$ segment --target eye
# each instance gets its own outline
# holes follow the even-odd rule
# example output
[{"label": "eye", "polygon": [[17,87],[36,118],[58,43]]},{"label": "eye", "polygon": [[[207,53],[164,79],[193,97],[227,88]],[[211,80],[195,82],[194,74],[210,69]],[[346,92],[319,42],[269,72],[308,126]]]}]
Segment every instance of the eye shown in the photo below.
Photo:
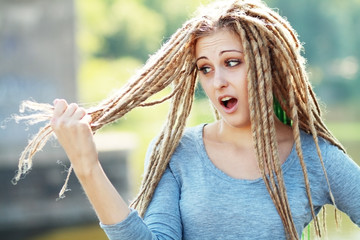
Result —
[{"label": "eye", "polygon": [[230,59],[225,61],[225,65],[228,67],[233,67],[238,65],[242,62],[238,59]]},{"label": "eye", "polygon": [[197,69],[204,74],[204,75],[210,72],[211,70],[212,69],[208,66],[204,66]]}]

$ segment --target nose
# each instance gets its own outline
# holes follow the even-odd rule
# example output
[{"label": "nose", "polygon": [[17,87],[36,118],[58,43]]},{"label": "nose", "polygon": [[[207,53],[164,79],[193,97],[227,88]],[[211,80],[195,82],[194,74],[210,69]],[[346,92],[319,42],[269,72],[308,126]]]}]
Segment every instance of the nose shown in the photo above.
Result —
[{"label": "nose", "polygon": [[221,69],[217,69],[217,71],[215,71],[213,82],[214,86],[216,89],[220,89],[228,86],[228,81],[226,79],[226,75],[224,73]]}]

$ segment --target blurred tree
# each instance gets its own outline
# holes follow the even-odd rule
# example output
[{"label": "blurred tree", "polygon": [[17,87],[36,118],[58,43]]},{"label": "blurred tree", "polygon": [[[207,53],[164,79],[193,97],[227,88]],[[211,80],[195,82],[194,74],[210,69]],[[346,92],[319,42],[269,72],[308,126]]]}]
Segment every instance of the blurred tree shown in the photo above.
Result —
[{"label": "blurred tree", "polygon": [[[149,54],[153,53],[176,31],[201,3],[210,2],[208,0],[93,0],[76,0],[78,20],[78,27],[77,31],[80,60],[79,75],[80,102],[92,102],[102,100],[106,95],[122,85],[146,60]],[[268,5],[279,9],[280,14],[287,17],[293,27],[299,33],[300,39],[305,45],[305,56],[308,60],[308,68],[311,80],[319,97],[329,105],[334,102],[341,103],[352,98],[353,106],[357,106],[360,96],[357,91],[360,87],[360,52],[357,48],[360,44],[360,0],[264,0]],[[137,132],[141,137],[139,149],[133,157],[132,164],[135,170],[135,176],[140,176],[142,172],[143,160],[149,141],[158,133],[167,111],[166,103],[152,108],[150,112],[145,109],[136,109],[114,126],[123,130]],[[213,121],[209,109],[205,107],[207,100],[201,98],[194,105],[194,113],[189,120],[192,124]],[[351,111],[358,111],[360,117],[360,109],[352,106]],[[140,183],[138,178],[136,183],[135,190]],[[197,95],[201,96],[202,92],[197,90]]]},{"label": "blurred tree", "polygon": [[360,51],[354,51],[360,43],[360,32],[356,30],[360,28],[360,0],[354,0],[345,1],[337,0],[320,0],[316,1],[308,0],[299,1],[291,0],[267,0],[270,6],[278,8],[281,15],[286,16],[289,21],[299,34],[301,42],[304,42],[305,52],[305,57],[307,58],[312,81],[315,87],[315,91],[328,103],[341,102],[351,99],[360,99],[360,95],[353,90],[360,86],[360,73],[359,69],[360,59]]},{"label": "blurred tree", "polygon": [[[119,87],[130,77],[134,70],[147,60],[148,56],[156,51],[161,45],[185,20],[188,16],[199,4],[200,0],[174,0],[170,1],[150,0],[136,0],[132,1],[122,0],[92,0],[91,2],[83,0],[76,0],[78,15],[78,45],[80,50],[81,62],[79,70],[80,98],[81,102],[91,102],[100,100],[115,87]],[[119,83],[114,85],[115,82]]]},{"label": "blurred tree", "polygon": [[79,12],[79,45],[85,54],[100,58],[109,58],[114,59],[123,56],[130,56],[142,59],[146,59],[149,53],[154,51],[160,46],[160,42],[165,32],[165,21],[162,16],[153,10],[146,7],[140,1],[112,0],[105,1],[101,0],[94,0],[89,3],[88,1],[78,0],[77,4]]},{"label": "blurred tree", "polygon": [[[82,58],[80,70],[80,77],[89,76],[89,74],[83,74],[82,71],[95,73],[96,69],[93,64],[85,63],[94,59],[104,59],[111,61],[126,57],[121,63],[135,68],[139,67],[148,57],[148,55],[154,53],[169,36],[175,32],[201,3],[209,2],[209,0],[170,0],[166,1],[158,0],[95,0],[89,1],[77,0],[77,6],[79,19],[78,30],[78,41]],[[360,100],[357,90],[360,86],[360,51],[355,51],[360,44],[360,31],[358,31],[360,24],[360,0],[320,0],[316,1],[310,0],[264,0],[270,6],[278,8],[281,15],[286,16],[299,35],[305,46],[305,56],[308,61],[310,76],[316,92],[326,102],[330,104],[335,102],[339,103],[351,99]],[[83,68],[89,67],[94,68],[90,71]],[[132,61],[132,63],[124,64],[124,61]],[[116,64],[121,62],[116,60],[112,65]],[[103,84],[108,83],[99,79]],[[132,64],[137,61],[137,66]],[[84,78],[81,82],[87,82]]]},{"label": "blurred tree", "polygon": [[166,29],[165,38],[169,37],[185,22],[198,6],[202,3],[211,2],[208,0],[170,0],[166,1],[160,0],[145,0],[144,2],[146,6],[156,11],[163,16],[166,21]]},{"label": "blurred tree", "polygon": [[158,49],[161,43],[161,40],[165,32],[165,20],[162,15],[157,13],[153,10],[146,7],[138,1],[133,1],[119,0],[113,2],[109,13],[112,20],[111,23],[113,26],[112,32],[104,36],[104,41],[103,48],[95,55],[106,57],[116,58],[120,56],[129,55],[141,59],[146,59],[149,53],[153,52]]}]

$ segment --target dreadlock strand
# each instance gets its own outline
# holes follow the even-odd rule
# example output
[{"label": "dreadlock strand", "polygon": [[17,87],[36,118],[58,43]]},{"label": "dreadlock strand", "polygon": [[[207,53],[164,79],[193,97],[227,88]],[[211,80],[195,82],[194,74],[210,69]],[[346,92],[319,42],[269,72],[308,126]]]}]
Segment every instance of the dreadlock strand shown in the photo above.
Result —
[{"label": "dreadlock strand", "polygon": [[[257,94],[256,97],[260,100],[260,104],[259,111],[260,116],[265,117],[267,110],[264,100],[263,91],[264,93],[264,76],[260,55],[258,44],[255,40],[254,34],[255,30],[250,28],[249,26],[249,31],[252,31],[251,34],[248,31],[247,34],[251,40],[252,52],[254,55],[254,60],[255,60],[254,64],[256,67],[256,76],[253,81],[256,82],[255,89]],[[263,130],[258,133],[261,133],[264,144],[265,149],[263,151],[265,155],[270,152],[268,148],[268,131],[266,127],[268,123],[266,118],[264,118],[261,124],[260,124]],[[267,163],[266,167],[267,167],[271,177],[273,190],[277,191],[276,190],[276,186],[273,181],[272,173],[273,169],[273,166],[266,161]],[[269,160],[270,160],[269,156],[265,156],[264,159]]]},{"label": "dreadlock strand", "polygon": [[[112,106],[110,111],[107,112],[98,120],[99,122],[104,121],[106,124],[113,121],[117,119],[136,106],[140,103],[144,101],[150,96],[163,89],[171,82],[169,81],[165,83],[160,80],[167,79],[171,76],[174,76],[174,72],[176,72],[179,68],[172,67],[174,63],[166,66],[162,68],[154,69],[158,71],[154,75],[150,75],[151,78],[143,80],[146,83],[138,86],[140,87],[131,89],[133,91],[129,91],[127,95],[134,96],[138,96],[138,100],[136,101],[132,98],[124,98],[127,96],[125,95],[114,104],[118,104],[116,106]],[[184,56],[183,51],[179,51],[169,57],[172,57],[167,61],[170,62],[171,58],[175,58],[181,54]],[[181,41],[182,46],[187,42],[189,37],[187,37]],[[160,85],[159,83],[153,83],[153,79],[160,81]],[[122,103],[123,104],[119,103],[123,98],[128,99]],[[120,109],[124,109],[124,112],[120,112]],[[122,107],[127,105],[127,108]],[[133,81],[138,82],[137,79]],[[115,114],[116,117],[112,118]],[[149,86],[153,86],[150,88],[149,90]],[[152,83],[153,85],[149,85]]]},{"label": "dreadlock strand", "polygon": [[[302,153],[300,153],[301,150],[299,146],[300,146],[299,137],[299,133],[295,133],[294,136],[296,141],[296,145],[297,149],[304,175],[306,186],[308,196],[315,224],[315,228],[318,236],[319,235],[320,235],[318,224],[316,219],[315,216],[313,208],[312,203],[307,176],[305,165],[303,162]],[[291,108],[293,109],[291,113],[293,121],[293,131],[297,132],[298,130],[298,120],[297,116],[296,111],[292,106]],[[290,96],[290,105],[296,106],[295,103],[294,98],[293,91],[291,88],[289,92]],[[293,86],[290,82],[289,86]],[[287,67],[283,66],[284,70],[285,69]],[[293,74],[289,76],[293,76],[296,74]],[[291,64],[290,66],[290,72],[291,70]],[[286,56],[286,52],[285,50],[285,54]],[[288,63],[287,66],[289,65]]]},{"label": "dreadlock strand", "polygon": [[[260,99],[256,90],[258,84],[256,80],[257,79],[256,74],[257,70],[255,62],[255,58],[254,54],[252,50],[252,46],[251,39],[247,39],[251,36],[251,33],[245,30],[247,27],[243,26],[245,29],[240,28],[241,38],[247,37],[244,46],[246,52],[245,57],[245,61],[251,69],[248,70],[248,79],[251,79],[248,86],[250,95],[254,96],[249,98],[249,103],[251,111],[251,121],[257,124],[252,124],[252,129],[254,126],[253,132],[257,141],[255,141],[255,147],[257,152],[257,156],[260,171],[271,198],[274,202],[280,217],[284,225],[285,229],[287,229],[287,224],[284,217],[284,211],[281,204],[278,195],[273,190],[277,188],[272,184],[273,187],[270,187],[270,182],[266,175],[265,171],[266,165],[268,169],[267,157],[267,153],[264,149],[264,138],[262,134],[263,132],[263,123],[260,117],[260,106],[258,101],[253,102],[252,99]],[[251,107],[254,103],[256,105]]]},{"label": "dreadlock strand", "polygon": [[[183,86],[179,84],[176,88],[179,89],[183,88],[181,87]],[[182,76],[187,76],[185,75],[179,75]],[[183,80],[183,81],[187,81],[185,80],[187,79]],[[189,70],[188,68],[187,70]]]},{"label": "dreadlock strand", "polygon": [[[312,112],[310,106],[308,106],[308,115],[310,116],[309,119],[309,125],[311,133],[312,136],[315,143],[318,156],[323,170],[325,176],[326,182],[328,186],[330,198],[335,208],[337,208],[334,196],[333,195],[330,185],[329,179],[328,178],[327,171],[326,171],[323,159],[319,145],[318,139],[317,132],[315,128],[314,123],[313,110]],[[336,220],[338,216],[336,214]],[[309,96],[307,93],[306,96]],[[308,90],[308,88],[305,89]]]},{"label": "dreadlock strand", "polygon": [[264,106],[266,110],[265,114],[267,115],[264,119],[268,120],[264,124],[268,123],[269,135],[268,133],[269,140],[271,147],[270,152],[272,153],[272,157],[270,157],[275,173],[279,186],[279,192],[285,209],[288,225],[290,225],[291,235],[295,237],[298,237],[294,223],[292,220],[292,218],[287,196],[281,167],[279,160],[278,147],[276,135],[274,119],[273,98],[273,91],[271,70],[271,66],[268,66],[270,59],[269,49],[265,46],[268,46],[267,39],[260,30],[259,32],[254,25],[254,35],[256,36],[259,47],[262,65],[263,69],[265,98],[266,102]]},{"label": "dreadlock strand", "polygon": [[276,12],[268,10],[258,9],[251,9],[251,13],[258,18],[264,19],[266,20],[265,25],[270,28],[274,28],[277,30],[273,32],[278,36],[281,36],[281,38],[290,49],[293,44],[292,44],[288,41],[289,37],[287,36],[290,36],[293,41],[295,45],[296,50],[297,49],[301,48],[301,44],[299,40],[298,39],[296,31],[292,28],[288,21],[283,18]]},{"label": "dreadlock strand", "polygon": [[[288,69],[289,73],[284,76],[290,76],[294,79],[298,79],[300,82],[300,78],[296,71],[296,67],[297,68],[301,66],[294,66],[294,64],[296,65],[295,61],[289,57],[286,53],[284,54],[276,49],[274,49],[274,53],[277,58],[282,62],[281,66],[281,69]],[[306,99],[301,99],[298,93],[300,92],[299,88],[301,89],[300,85],[298,88],[293,89],[293,91],[297,94],[293,95],[296,97],[295,101],[298,108],[297,111],[299,111],[299,114],[303,114],[304,116],[308,117],[306,114]],[[299,81],[293,80],[292,81],[295,87],[296,86],[298,85],[296,83]],[[281,80],[285,81],[285,85],[286,81],[290,81],[286,78]],[[285,64],[283,62],[287,62],[287,65],[283,65]],[[300,118],[301,122],[303,118]]]},{"label": "dreadlock strand", "polygon": [[292,109],[291,113],[291,117],[293,121],[293,133],[295,142],[296,150],[298,154],[304,177],[305,187],[308,198],[312,216],[313,218],[315,231],[317,236],[321,237],[321,234],[319,224],[317,217],[315,213],[311,195],[309,181],[305,164],[302,152],[301,146],[300,133],[299,129],[298,122],[297,108],[295,104],[295,97],[293,93],[293,87],[291,82],[289,79],[288,88],[289,88],[290,100],[289,98],[291,109]]},{"label": "dreadlock strand", "polygon": [[[320,229],[317,219],[313,217],[314,219],[315,224],[314,225],[318,236],[319,235],[320,237]],[[307,178],[307,174],[304,173],[304,176]],[[306,168],[304,171],[303,164],[302,167],[304,172],[305,170],[306,172]],[[309,205],[312,205],[310,198],[309,200],[311,204]],[[292,94],[292,91],[288,91],[291,92]],[[307,182],[309,180],[305,181]],[[310,191],[308,190],[307,190],[308,192]]]},{"label": "dreadlock strand", "polygon": [[[144,180],[142,189],[146,189],[142,194],[146,196],[139,196],[134,202],[135,206],[139,201],[141,205],[138,205],[139,213],[143,216],[151,198],[153,193],[153,190],[157,185],[162,175],[165,170],[169,160],[176,147],[179,140],[185,127],[185,122],[181,119],[186,119],[189,115],[192,103],[192,96],[190,99],[189,96],[193,95],[195,86],[196,75],[192,74],[188,77],[185,77],[183,81],[184,87],[184,91],[176,93],[173,103],[173,110],[169,113],[168,122],[165,126],[165,129],[162,131],[164,138],[157,144],[162,145],[156,149],[164,148],[163,153],[158,155],[163,158],[158,160],[164,164],[156,166],[154,170],[150,172],[148,176]],[[186,108],[185,111],[180,111],[181,113],[178,118],[177,112],[182,108]],[[153,156],[156,156],[156,153],[153,153]],[[173,143],[175,144],[168,144]]]},{"label": "dreadlock strand", "polygon": [[[155,179],[154,176],[159,170],[159,168],[163,168],[165,171],[164,165],[167,165],[162,162],[163,158],[163,154],[160,150],[163,144],[164,140],[168,138],[167,129],[164,129],[161,134],[156,143],[149,162],[148,169],[141,185],[141,190],[139,194],[132,204],[135,207],[139,210],[139,215],[143,216],[146,206],[151,199],[151,195],[153,194],[153,191],[156,186],[159,179]],[[173,120],[172,115],[169,111],[168,121],[172,122]],[[169,126],[169,124],[165,124],[165,127]],[[159,166],[160,162],[162,164]]]},{"label": "dreadlock strand", "polygon": [[[279,161],[277,143],[274,131],[275,126],[273,120],[273,110],[272,105],[273,101],[272,92],[271,76],[269,76],[270,68],[266,63],[264,66],[263,62],[269,62],[268,51],[264,49],[264,45],[263,41],[267,39],[261,36],[257,28],[254,26],[250,28],[257,43],[254,51],[257,55],[256,59],[256,63],[258,71],[258,79],[261,81],[258,85],[260,94],[266,96],[261,96],[260,100],[263,123],[263,137],[265,141],[265,152],[270,154],[265,158],[269,160],[267,166],[270,175],[270,179],[272,183],[272,187],[278,197],[284,213],[284,222],[286,222],[287,230],[291,236],[297,236],[296,231],[289,208],[284,184],[282,178],[282,173]],[[275,171],[276,178],[273,176]],[[268,131],[268,129],[272,129],[273,131]]]},{"label": "dreadlock strand", "polygon": [[308,90],[314,103],[316,107],[317,114],[320,118],[322,116],[322,112],[319,104],[316,97],[315,93],[309,85],[309,89]]},{"label": "dreadlock strand", "polygon": [[[161,137],[158,141],[156,145],[160,144],[162,142],[167,142],[168,140],[169,135],[167,134],[168,130],[163,130],[161,136]],[[168,121],[170,123],[165,124],[165,126],[170,126],[174,124],[174,116],[173,112],[169,112]],[[173,101],[173,104],[171,104],[177,106],[172,110],[174,111],[181,106],[179,106],[178,105],[180,104],[175,103],[178,101]],[[154,153],[153,156],[157,157],[159,155],[155,155],[158,153]],[[181,86],[180,84],[179,87],[183,88],[182,84]]]},{"label": "dreadlock strand", "polygon": [[330,132],[325,125],[323,121],[319,115],[314,114],[315,119],[318,124],[316,125],[321,131],[318,132],[318,135],[330,142],[331,144],[336,146],[345,153],[346,153],[346,151],[344,147]]},{"label": "dreadlock strand", "polygon": [[12,182],[15,186],[20,179],[22,175],[26,175],[31,169],[33,164],[32,160],[35,154],[42,149],[51,135],[52,131],[50,124],[47,124],[47,125],[40,129],[39,131],[33,138],[26,147],[22,153],[19,160],[18,166],[18,170],[16,174],[12,180]]},{"label": "dreadlock strand", "polygon": [[[288,49],[290,48],[285,47],[283,43],[285,40],[281,39],[284,37],[282,37],[279,39],[275,37],[275,38],[271,40],[273,40],[272,43],[275,44],[274,53],[277,54],[283,54],[285,57],[285,61],[288,62],[291,68],[293,74],[291,75],[296,76],[298,76],[297,71],[298,68],[296,67],[292,67],[292,64],[290,64],[294,58],[293,56],[292,58],[288,52],[291,51],[292,48]],[[255,20],[255,21],[262,29],[267,36],[274,36],[274,34],[276,35],[273,28],[273,31],[271,31],[267,28],[263,26],[263,24],[261,20]],[[300,95],[303,99],[303,101],[298,102],[300,103],[305,101],[304,98],[306,98],[299,93],[295,95],[298,96]],[[249,17],[247,17],[247,21],[249,21]],[[302,81],[298,81],[296,82],[300,82]],[[280,49],[281,51],[277,50]],[[302,107],[301,107],[302,109],[304,108]]]},{"label": "dreadlock strand", "polygon": [[154,101],[150,102],[144,103],[139,104],[140,107],[146,107],[156,105],[164,102],[168,100],[174,96],[179,90],[180,89],[180,85],[178,86],[168,95],[159,100]]},{"label": "dreadlock strand", "polygon": [[[120,97],[123,95],[128,95],[132,96],[133,92],[137,90],[136,86],[143,86],[146,80],[147,76],[154,78],[156,77],[156,73],[159,69],[159,66],[163,68],[163,66],[168,64],[163,63],[166,56],[168,58],[177,53],[178,53],[179,47],[174,49],[172,45],[175,41],[175,46],[182,45],[180,44],[186,42],[186,37],[184,41],[184,36],[187,36],[185,31],[182,35],[176,34],[171,38],[169,42],[164,45],[158,52],[151,57],[149,59],[145,65],[142,70],[143,72],[136,75],[131,79],[127,85],[127,91],[124,91],[122,95],[117,98],[110,98],[112,99],[111,103],[118,102]],[[178,38],[183,40],[175,40]],[[164,54],[159,57],[162,52]],[[180,33],[182,31],[177,31]]]},{"label": "dreadlock strand", "polygon": [[[307,113],[307,118],[308,120],[306,125],[306,129],[309,129],[309,131],[313,137],[316,147],[318,156],[324,172],[326,181],[328,186],[330,197],[334,204],[336,206],[333,195],[331,190],[330,185],[324,165],[319,146],[317,137],[318,135],[318,131],[316,130],[321,130],[322,128],[324,134],[320,134],[322,135],[327,139],[334,139],[334,138],[322,122],[323,121],[320,122],[321,126],[321,128],[320,129],[319,124],[314,125],[314,115],[318,115],[318,119],[320,119],[320,113],[318,105],[314,95],[309,92],[310,86],[307,80],[306,75],[303,71],[303,68],[298,68],[302,79],[305,79],[304,84],[305,82],[305,87],[302,88],[303,92],[305,92],[304,97],[305,95],[305,104],[307,105],[305,109]],[[317,226],[320,231],[320,227],[316,224],[315,223],[315,227]],[[301,81],[299,81],[294,80],[295,84]],[[335,217],[337,221],[337,216],[335,213]],[[310,109],[315,109],[316,111],[315,113],[313,110]],[[311,99],[309,99],[309,94],[311,97]],[[336,140],[333,141],[337,142]]]}]

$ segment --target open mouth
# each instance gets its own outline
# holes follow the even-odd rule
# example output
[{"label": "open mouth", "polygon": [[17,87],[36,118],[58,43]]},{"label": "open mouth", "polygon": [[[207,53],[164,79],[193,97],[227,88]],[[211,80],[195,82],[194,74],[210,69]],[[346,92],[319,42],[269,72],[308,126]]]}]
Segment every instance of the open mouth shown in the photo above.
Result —
[{"label": "open mouth", "polygon": [[225,97],[220,100],[221,105],[225,107],[227,109],[231,109],[236,105],[238,100],[236,98],[230,97]]}]

